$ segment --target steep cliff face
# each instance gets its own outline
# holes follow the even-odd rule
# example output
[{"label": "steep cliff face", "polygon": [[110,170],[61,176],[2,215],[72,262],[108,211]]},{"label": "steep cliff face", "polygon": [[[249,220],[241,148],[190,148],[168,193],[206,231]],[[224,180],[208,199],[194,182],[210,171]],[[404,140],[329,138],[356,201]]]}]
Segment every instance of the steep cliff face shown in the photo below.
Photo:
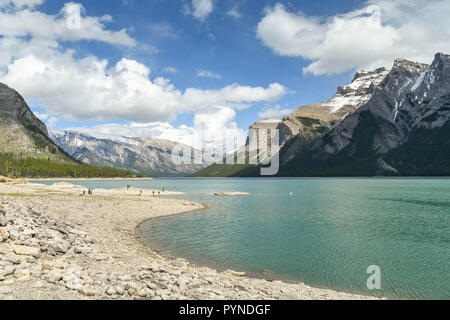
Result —
[{"label": "steep cliff face", "polygon": [[378,151],[385,152],[399,145],[402,141],[402,127],[399,120],[404,118],[403,110],[400,105],[404,103],[413,86],[428,66],[424,64],[399,59],[395,61],[394,65],[391,71],[385,78],[368,102],[346,118],[331,130],[324,141],[324,148],[327,153],[334,154],[339,152],[349,145],[354,139],[354,131],[357,127],[363,121],[362,117],[366,116],[367,112],[379,119],[378,123],[381,127],[374,134],[374,143],[373,148]]},{"label": "steep cliff face", "polygon": [[42,158],[53,160],[73,162],[72,159],[63,153],[48,136],[48,132],[46,127],[31,111],[21,95],[14,90],[5,85],[0,83],[0,125],[1,129],[0,140],[0,153],[5,153],[20,154],[25,157]]},{"label": "steep cliff face", "polygon": [[383,81],[389,73],[389,69],[384,68],[380,68],[373,71],[363,70],[357,71],[351,83],[347,85],[339,87],[335,95],[330,99],[324,102],[312,105],[302,106],[288,116],[283,119],[278,126],[280,133],[281,146],[284,147],[284,162],[291,160],[299,152],[312,140],[323,134],[333,127],[338,123],[357,110],[371,99],[376,89]]},{"label": "steep cliff face", "polygon": [[[445,129],[449,120],[449,101],[450,89],[449,85],[450,55],[437,54],[431,66],[401,59],[395,61],[393,68],[375,90],[370,100],[332,128],[329,132],[305,149],[297,153],[295,157],[284,162],[280,175],[443,175],[450,174],[450,168],[445,168],[450,134],[445,138]],[[417,166],[411,170],[411,162],[427,163],[426,172]],[[425,142],[423,136],[434,137],[431,141]],[[429,154],[440,148],[440,152]],[[407,149],[408,157],[403,157]],[[415,141],[415,146],[410,144]]]},{"label": "steep cliff face", "polygon": [[[390,70],[384,68],[373,71],[358,71],[352,83],[339,89],[333,98],[325,102],[310,106],[301,107],[278,124],[282,148],[280,155],[281,166],[279,176],[340,176],[415,175],[450,175],[450,56],[439,52],[431,65],[401,59],[397,59]],[[246,176],[259,176],[259,166],[247,167],[239,169],[220,170],[221,175]]]},{"label": "steep cliff face", "polygon": [[375,90],[385,78],[389,74],[389,70],[385,68],[381,68],[373,71],[363,70],[357,71],[351,83],[347,85],[339,87],[336,93],[331,99],[321,103],[312,105],[299,107],[295,112],[290,115],[290,118],[295,118],[299,117],[317,119],[326,122],[334,122],[339,121],[355,111],[360,107],[370,100]]},{"label": "steep cliff face", "polygon": [[[192,162],[195,164],[176,164],[172,161],[172,150],[179,144],[174,142],[165,140],[145,138],[135,138],[111,136],[107,135],[93,136],[73,131],[65,131],[63,132],[51,132],[50,134],[53,140],[64,150],[81,162],[88,164],[99,166],[107,166],[121,169],[125,169],[148,176],[187,176],[207,166],[207,164],[213,162],[212,158],[204,154],[205,160],[204,164],[196,164],[200,160],[193,157]],[[194,153],[197,157],[201,153]]]}]

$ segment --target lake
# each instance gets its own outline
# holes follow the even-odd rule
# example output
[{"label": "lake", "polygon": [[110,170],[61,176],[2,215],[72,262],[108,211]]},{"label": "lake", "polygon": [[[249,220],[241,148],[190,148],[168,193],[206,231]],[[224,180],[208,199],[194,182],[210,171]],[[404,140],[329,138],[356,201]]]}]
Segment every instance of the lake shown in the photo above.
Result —
[{"label": "lake", "polygon": [[[173,197],[206,203],[209,209],[199,212],[151,220],[141,225],[141,236],[152,248],[161,250],[164,254],[182,257],[198,265],[208,266],[221,270],[230,269],[247,272],[252,276],[304,282],[309,285],[366,294],[402,298],[450,299],[450,179],[413,178],[409,179],[357,178],[290,179],[266,178],[244,179],[158,179],[150,181],[94,181],[90,180],[71,182],[91,188],[122,188],[128,183],[139,188],[155,188],[187,192],[185,196]],[[374,265],[379,266],[381,273],[381,290],[370,291],[365,284],[369,276],[367,268]],[[233,197],[217,197],[212,194],[219,191],[230,192],[234,191],[249,192],[251,196]],[[45,181],[49,185],[55,181]]]}]

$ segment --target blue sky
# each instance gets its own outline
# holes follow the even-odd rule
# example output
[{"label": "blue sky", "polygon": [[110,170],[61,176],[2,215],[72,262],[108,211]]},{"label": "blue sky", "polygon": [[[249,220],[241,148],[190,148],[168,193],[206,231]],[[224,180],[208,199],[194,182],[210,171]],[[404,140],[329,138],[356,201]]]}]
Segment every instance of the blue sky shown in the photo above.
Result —
[{"label": "blue sky", "polygon": [[[250,124],[278,110],[293,110],[300,106],[326,100],[335,93],[337,86],[350,82],[356,69],[391,65],[394,58],[401,57],[430,61],[434,52],[448,50],[448,23],[444,22],[426,31],[434,35],[439,28],[444,32],[443,39],[436,39],[429,49],[417,50],[426,41],[405,45],[411,26],[419,28],[425,21],[449,13],[445,2],[436,0],[423,15],[414,15],[415,10],[424,9],[424,0],[411,1],[399,0],[396,6],[385,0],[367,0],[280,1],[264,0],[129,0],[97,1],[89,0],[68,4],[64,1],[50,0],[26,0],[23,6],[16,0],[4,0],[5,4],[0,4],[0,12],[11,22],[30,21],[29,29],[21,31],[0,31],[0,49],[7,48],[6,40],[21,41],[22,54],[12,50],[0,63],[0,80],[14,87],[22,93],[35,111],[54,129],[73,127],[94,130],[113,130],[115,123],[127,127],[133,122],[139,129],[147,125],[156,130],[130,130],[129,134],[161,135],[164,131],[156,123],[173,130],[192,128],[194,116],[216,119],[225,118],[216,125],[231,126],[245,132]],[[129,81],[130,73],[121,84],[135,83],[145,91],[145,85],[156,87],[157,95],[134,95],[132,88],[123,93],[130,96],[130,100],[124,99],[118,105],[112,102],[114,95],[105,93],[106,89],[97,83],[102,79],[119,78],[118,63],[125,61],[121,69],[139,73],[139,82]],[[59,28],[67,17],[63,8],[74,4],[81,9],[82,27],[79,31],[54,31],[41,27],[33,29],[33,20],[38,27],[39,15],[45,15],[45,20]],[[47,74],[36,76],[37,72],[30,72],[40,63]],[[60,77],[45,81],[50,69],[57,75],[61,68]],[[195,97],[191,99],[184,97],[189,88],[194,88]],[[91,70],[104,60],[106,65],[100,72]],[[233,98],[243,87],[246,91],[238,100]],[[69,81],[87,82],[82,88]],[[95,57],[90,63],[82,60],[88,57]],[[159,76],[166,84],[157,84]],[[31,17],[20,21],[26,13]],[[152,82],[145,83],[145,76]],[[111,91],[118,90],[111,84]],[[119,129],[116,133],[128,133]],[[159,90],[171,92],[162,94]],[[111,125],[107,129],[101,125]]]},{"label": "blue sky", "polygon": [[[93,54],[114,63],[124,57],[142,62],[151,68],[153,74],[161,74],[169,78],[177,88],[184,89],[191,87],[210,89],[220,88],[232,83],[254,86],[266,86],[275,81],[288,87],[292,92],[276,102],[262,102],[240,112],[236,118],[239,127],[246,128],[261,117],[257,116],[264,108],[279,105],[284,109],[294,109],[301,105],[309,104],[328,99],[335,93],[337,86],[352,80],[353,71],[335,75],[312,76],[302,74],[302,68],[310,63],[299,58],[283,57],[274,55],[269,48],[264,47],[256,36],[256,27],[267,6],[274,5],[274,1],[249,0],[245,1],[216,1],[216,8],[206,21],[202,22],[184,13],[184,6],[189,1],[149,0],[143,1],[130,0],[126,1],[82,1],[83,5],[89,14],[95,16],[111,15],[115,22],[108,25],[111,29],[130,29],[130,35],[147,48],[123,48],[96,42],[81,42],[76,45],[79,56]],[[349,11],[362,5],[362,1],[346,0],[333,0],[329,1],[296,1],[288,4],[293,10],[312,15],[327,16]],[[43,11],[54,14],[61,10],[61,1],[47,1],[42,7]],[[197,77],[198,70],[207,70],[220,75],[221,79]],[[175,126],[192,121],[192,114],[186,114],[172,122]],[[163,70],[169,66],[178,69],[176,74],[165,75]],[[226,13],[234,8],[241,14],[242,18],[235,18]],[[56,128],[62,128],[79,124],[60,121]],[[72,42],[67,47],[74,47]]]}]

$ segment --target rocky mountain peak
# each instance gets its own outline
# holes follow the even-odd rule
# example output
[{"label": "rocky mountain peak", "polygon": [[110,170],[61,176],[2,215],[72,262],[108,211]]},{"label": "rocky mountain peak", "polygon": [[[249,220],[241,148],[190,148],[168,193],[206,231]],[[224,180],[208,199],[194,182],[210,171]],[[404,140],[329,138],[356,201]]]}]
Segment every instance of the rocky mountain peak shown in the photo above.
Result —
[{"label": "rocky mountain peak", "polygon": [[418,72],[422,72],[426,70],[429,66],[428,64],[418,62],[410,60],[404,59],[395,59],[393,67],[391,71],[391,74],[403,73],[414,74]]},{"label": "rocky mountain peak", "polygon": [[384,77],[390,69],[383,67],[373,70],[360,69],[356,72],[352,81],[352,83],[361,78],[370,79],[374,79],[372,80],[377,81],[379,79]]},{"label": "rocky mountain peak", "polygon": [[375,90],[383,81],[390,72],[391,71],[387,68],[382,67],[374,70],[359,70],[356,72],[352,82],[346,85],[338,87],[336,94],[330,99],[330,100],[313,105],[300,107],[287,118],[293,119],[301,117],[315,119],[329,123],[333,123],[341,120],[358,109],[370,100]]},{"label": "rocky mountain peak", "polygon": [[7,85],[0,83],[0,118],[4,125],[16,125],[20,124],[36,133],[44,135],[48,138],[48,132],[46,127],[33,113],[29,108],[22,96],[16,91],[8,87]]},{"label": "rocky mountain peak", "polygon": [[430,70],[442,71],[443,73],[442,75],[447,79],[449,79],[450,75],[449,71],[450,69],[450,55],[445,54],[441,53],[437,53],[434,60],[429,69]]}]

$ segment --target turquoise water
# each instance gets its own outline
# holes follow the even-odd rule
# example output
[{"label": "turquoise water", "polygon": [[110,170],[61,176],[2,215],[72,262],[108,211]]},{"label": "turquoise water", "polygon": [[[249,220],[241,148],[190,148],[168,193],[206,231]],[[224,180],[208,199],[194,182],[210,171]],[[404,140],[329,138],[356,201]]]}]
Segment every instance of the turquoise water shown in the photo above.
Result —
[{"label": "turquoise water", "polygon": [[[165,179],[149,181],[81,181],[76,183],[92,188],[118,188],[128,183],[141,188],[163,188],[190,193],[180,198],[204,202],[209,208],[200,212],[151,220],[142,225],[142,237],[153,248],[161,249],[163,253],[186,258],[196,264],[210,266],[219,270],[230,269],[248,272],[255,276],[262,276],[261,270],[271,270],[275,278],[304,282],[312,286],[330,288],[360,293],[400,298],[450,299],[450,179],[258,179]],[[381,268],[381,290],[369,291],[366,286],[367,266],[376,265]],[[252,196],[238,197],[216,197],[211,194],[218,191],[235,191],[250,192]]]}]

